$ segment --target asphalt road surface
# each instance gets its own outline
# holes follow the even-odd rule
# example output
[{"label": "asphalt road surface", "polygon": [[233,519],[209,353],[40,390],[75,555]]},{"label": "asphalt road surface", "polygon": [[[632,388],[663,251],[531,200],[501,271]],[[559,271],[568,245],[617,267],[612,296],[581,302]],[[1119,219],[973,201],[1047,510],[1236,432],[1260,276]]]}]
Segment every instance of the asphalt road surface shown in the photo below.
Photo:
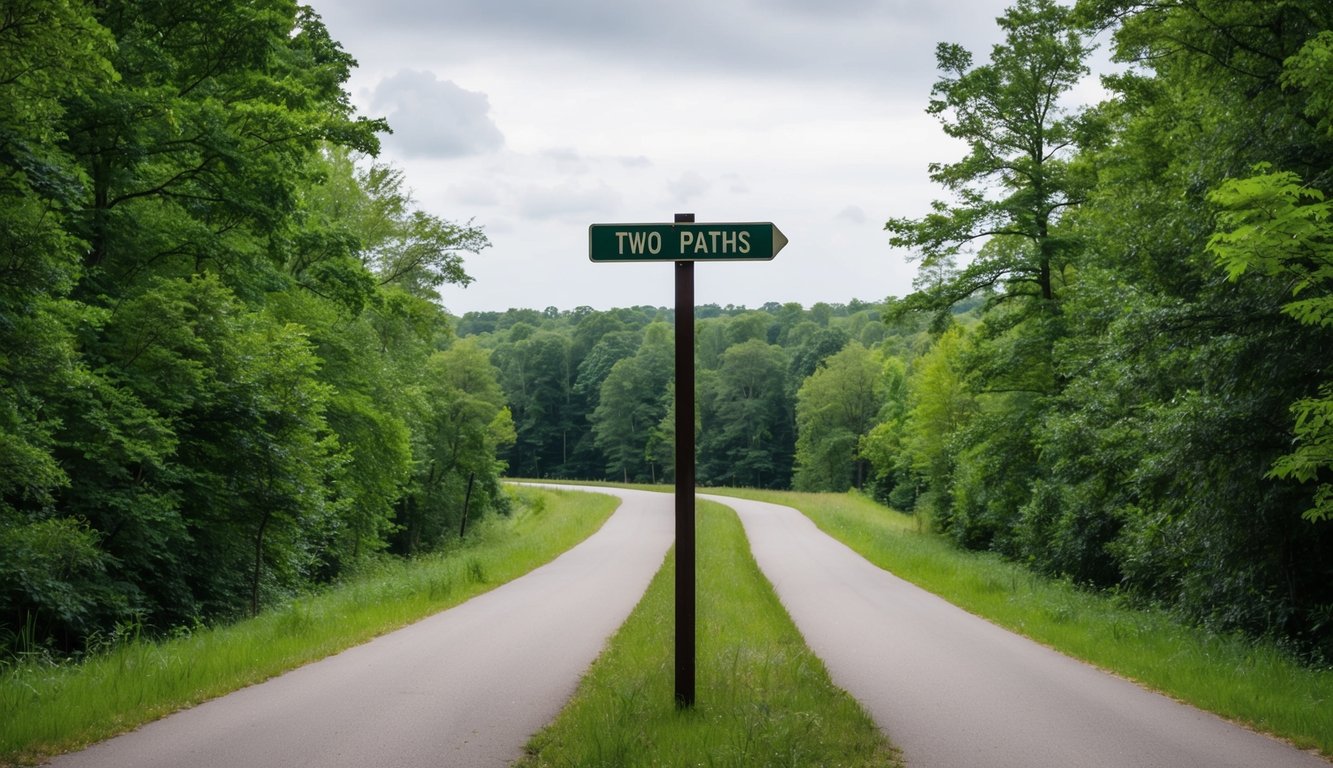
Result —
[{"label": "asphalt road surface", "polygon": [[707,497],[738,510],[755,557],[813,651],[824,660],[834,681],[858,699],[902,752],[910,768],[1329,768],[1328,762],[1102,672],[986,622],[878,568],[824,533],[797,511],[782,506],[721,497]]},{"label": "asphalt road surface", "polygon": [[268,681],[175,714],[134,731],[54,761],[57,768],[324,768],[504,766],[517,759],[530,735],[554,718],[573,692],[580,677],[643,594],[673,540],[673,496],[599,488],[624,500],[619,508],[597,533],[559,558],[521,578],[411,626]]}]

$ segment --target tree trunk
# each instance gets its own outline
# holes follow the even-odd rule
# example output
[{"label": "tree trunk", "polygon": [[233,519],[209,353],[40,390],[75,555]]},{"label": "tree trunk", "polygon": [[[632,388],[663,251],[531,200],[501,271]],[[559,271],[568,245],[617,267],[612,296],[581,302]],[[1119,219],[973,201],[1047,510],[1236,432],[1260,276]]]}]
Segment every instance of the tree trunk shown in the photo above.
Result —
[{"label": "tree trunk", "polygon": [[462,513],[462,517],[459,536],[461,540],[465,535],[469,512],[470,498],[472,494],[475,477],[475,473],[469,473],[468,481],[465,493],[465,498]]},{"label": "tree trunk", "polygon": [[263,516],[255,538],[255,558],[252,576],[251,607],[252,617],[257,616],[258,612],[260,582],[262,574],[262,561],[263,545],[267,526],[271,517],[271,513],[266,511]]}]

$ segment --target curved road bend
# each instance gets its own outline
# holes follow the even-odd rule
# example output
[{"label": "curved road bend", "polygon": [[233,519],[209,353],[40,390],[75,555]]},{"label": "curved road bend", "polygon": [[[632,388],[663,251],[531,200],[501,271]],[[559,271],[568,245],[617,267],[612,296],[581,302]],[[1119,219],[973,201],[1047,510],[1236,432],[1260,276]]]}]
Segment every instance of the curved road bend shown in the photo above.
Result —
[{"label": "curved road bend", "polygon": [[824,660],[834,681],[858,699],[904,755],[909,768],[1330,768],[1327,761],[1104,673],[987,622],[880,569],[824,533],[795,509],[733,498],[706,496],[738,510],[754,555],[811,648]]},{"label": "curved road bend", "polygon": [[597,533],[545,566],[456,607],[342,653],[154,722],[135,731],[53,761],[58,768],[287,768],[504,766],[520,757],[528,737],[556,716],[609,635],[623,622],[662,563],[673,538],[673,496],[666,494],[596,489],[622,498],[622,504]]}]

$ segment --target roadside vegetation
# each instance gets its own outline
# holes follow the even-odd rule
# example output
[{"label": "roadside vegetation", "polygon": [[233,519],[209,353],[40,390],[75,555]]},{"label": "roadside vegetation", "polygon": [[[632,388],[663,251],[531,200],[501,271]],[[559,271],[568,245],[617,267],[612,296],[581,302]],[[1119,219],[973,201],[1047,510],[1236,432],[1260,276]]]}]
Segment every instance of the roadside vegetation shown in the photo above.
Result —
[{"label": "roadside vegetation", "polygon": [[708,491],[792,506],[803,512],[822,529],[871,561],[975,614],[1060,651],[1204,709],[1290,741],[1297,746],[1333,756],[1333,667],[1302,664],[1295,656],[1275,643],[1250,639],[1238,634],[1219,634],[1187,626],[1164,611],[1131,607],[1114,595],[1081,589],[1067,581],[1040,576],[995,554],[957,550],[946,537],[925,532],[919,519],[888,509],[858,493],[820,494],[724,489]]},{"label": "roadside vegetation", "polygon": [[184,631],[161,642],[139,637],[132,626],[99,641],[103,647],[79,663],[37,653],[0,668],[0,765],[33,764],[40,758],[78,748],[329,655],[457,604],[541,566],[596,531],[618,505],[613,497],[550,490],[524,489],[517,491],[511,517],[489,517],[475,527],[464,542],[437,553],[407,561],[389,558],[327,591],[300,597],[251,619],[228,626]]},{"label": "roadside vegetation", "polygon": [[712,502],[698,503],[698,620],[697,697],[694,710],[679,711],[674,704],[673,606],[674,550],[642,599],[583,680],[575,696],[558,718],[533,738],[520,768],[547,766],[882,766],[899,764],[895,753],[863,708],[831,682],[822,662],[809,650],[751,556],[740,522],[732,511]]}]

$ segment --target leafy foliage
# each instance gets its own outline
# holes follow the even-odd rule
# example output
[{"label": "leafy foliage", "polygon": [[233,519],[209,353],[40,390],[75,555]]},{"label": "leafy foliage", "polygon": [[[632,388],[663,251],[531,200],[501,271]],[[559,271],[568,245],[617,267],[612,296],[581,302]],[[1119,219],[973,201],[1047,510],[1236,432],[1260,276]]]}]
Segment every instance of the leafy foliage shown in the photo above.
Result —
[{"label": "leafy foliage", "polygon": [[[1256,167],[1260,174],[1243,180],[1231,180],[1218,187],[1209,197],[1224,209],[1219,221],[1225,229],[1211,236],[1208,246],[1234,281],[1251,268],[1289,281],[1293,298],[1281,309],[1300,323],[1333,329],[1333,221],[1329,221],[1333,203],[1326,201],[1323,191],[1302,186],[1293,172],[1262,173],[1268,166]],[[1325,379],[1316,395],[1293,402],[1295,450],[1277,459],[1270,473],[1274,477],[1307,483],[1320,481],[1315,492],[1314,505],[1303,514],[1312,521],[1333,519],[1333,480],[1327,476],[1333,469],[1333,381]]]},{"label": "leafy foliage", "polygon": [[[1329,119],[1329,7],[1317,2],[1250,4],[1214,0],[1159,4],[1084,0],[1072,12],[1046,3],[1021,1],[999,21],[1006,38],[980,66],[956,45],[939,47],[941,78],[927,111],[941,117],[945,132],[968,142],[963,161],[931,164],[932,177],[955,196],[922,219],[891,219],[892,240],[922,260],[916,293],[893,305],[891,315],[906,324],[923,309],[935,316],[929,346],[900,350],[908,375],[907,410],[888,413],[864,442],[883,491],[922,510],[962,546],[999,551],[1044,572],[1119,591],[1126,598],[1163,604],[1190,620],[1227,630],[1279,636],[1317,657],[1333,653],[1330,541],[1326,526],[1310,526],[1329,517],[1330,386],[1326,366],[1330,340],[1328,188],[1333,157]],[[1102,104],[1061,114],[1059,97],[1082,75],[1083,34],[1109,30],[1124,71],[1103,79],[1112,97]],[[1022,99],[1040,92],[1051,111],[1024,109]],[[952,259],[989,237],[961,269]],[[1018,150],[1046,141],[1041,155]]]},{"label": "leafy foliage", "polygon": [[797,466],[792,485],[799,490],[819,490],[844,491],[853,486],[860,488],[865,478],[865,464],[860,454],[861,441],[873,426],[884,401],[884,385],[879,357],[855,341],[828,359],[826,365],[808,377],[797,394]]},{"label": "leafy foliage", "polygon": [[[515,309],[504,312],[468,313],[457,322],[462,335],[490,352],[515,421],[515,442],[503,453],[512,473],[523,476],[663,482],[673,477],[674,418],[672,312],[663,308],[637,307],[598,311],[582,306],[571,311]],[[697,480],[702,484],[783,488],[791,483],[797,443],[796,393],[811,374],[824,367],[857,336],[872,341],[902,341],[881,322],[881,307],[856,300],[845,305],[766,304],[761,308],[707,305],[696,308]],[[857,466],[849,457],[846,470],[854,473]]]},{"label": "leafy foliage", "polygon": [[15,2],[0,14],[0,363],[0,644],[73,651],[125,624],[157,631],[235,616],[335,577],[400,542],[398,532],[414,524],[409,551],[438,547],[462,517],[501,508],[496,453],[513,435],[486,355],[455,342],[435,291],[442,283],[468,283],[460,253],[476,253],[488,244],[479,227],[450,223],[416,209],[397,170],[355,157],[376,150],[383,121],[356,116],[343,87],[354,64],[311,10],[286,0],[184,4],[117,0],[105,3]]},{"label": "leafy foliage", "polygon": [[[917,293],[913,299],[934,310],[946,309],[982,290],[1004,287],[1007,296],[1034,296],[1049,301],[1055,296],[1055,279],[1067,256],[1068,245],[1051,231],[1063,211],[1080,202],[1081,181],[1067,160],[1080,136],[1081,115],[1067,114],[1060,100],[1088,71],[1083,61],[1088,52],[1080,33],[1068,24],[1069,11],[1051,0],[1022,0],[997,21],[1005,33],[1005,42],[994,46],[989,63],[974,66],[972,54],[957,44],[940,43],[935,57],[943,78],[935,85],[927,112],[940,118],[945,133],[967,143],[968,153],[959,163],[931,163],[930,177],[955,195],[957,205],[933,202],[932,213],[919,220],[896,218],[887,223],[893,245],[912,249],[922,259]],[[962,247],[981,245],[974,258],[959,270],[955,261]]]}]

